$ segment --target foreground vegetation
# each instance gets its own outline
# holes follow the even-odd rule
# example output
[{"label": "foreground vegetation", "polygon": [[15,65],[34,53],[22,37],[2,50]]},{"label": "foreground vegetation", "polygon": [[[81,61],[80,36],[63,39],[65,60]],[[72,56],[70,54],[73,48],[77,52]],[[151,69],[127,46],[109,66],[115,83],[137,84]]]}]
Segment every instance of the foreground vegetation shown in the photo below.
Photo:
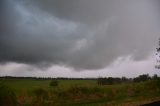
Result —
[{"label": "foreground vegetation", "polygon": [[[1,79],[0,90],[0,102],[1,106],[33,106],[113,106],[117,105],[124,106],[135,106],[149,102],[157,100],[160,100],[160,81],[158,78],[154,79],[150,79],[143,81],[136,82],[138,81],[129,82],[125,80],[127,82],[123,83],[124,82],[117,84],[118,83],[106,84],[102,85],[102,84],[98,85],[100,80],[101,82],[102,78],[97,80],[93,79],[84,80],[59,80],[53,80],[45,79],[47,80],[27,79],[16,79],[8,78],[6,79]],[[108,82],[104,80],[103,78],[103,82]],[[115,80],[112,81],[115,82]]]}]

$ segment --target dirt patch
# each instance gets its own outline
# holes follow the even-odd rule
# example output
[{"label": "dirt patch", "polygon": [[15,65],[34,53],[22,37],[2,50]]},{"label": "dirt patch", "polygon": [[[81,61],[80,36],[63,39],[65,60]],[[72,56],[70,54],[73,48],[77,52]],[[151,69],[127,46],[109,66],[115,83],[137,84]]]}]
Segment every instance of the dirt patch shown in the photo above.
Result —
[{"label": "dirt patch", "polygon": [[160,101],[155,101],[157,102],[153,102],[148,104],[140,105],[141,106],[160,106]]}]

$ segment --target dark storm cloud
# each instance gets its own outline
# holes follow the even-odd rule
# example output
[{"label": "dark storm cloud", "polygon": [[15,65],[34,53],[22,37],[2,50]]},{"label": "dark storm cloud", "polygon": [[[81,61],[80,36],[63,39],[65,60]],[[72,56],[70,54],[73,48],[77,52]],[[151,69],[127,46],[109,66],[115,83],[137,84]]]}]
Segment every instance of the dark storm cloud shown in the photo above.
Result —
[{"label": "dark storm cloud", "polygon": [[44,64],[55,64],[64,65],[79,69],[95,69],[102,68],[110,64],[117,58],[121,56],[126,56],[131,55],[137,60],[145,59],[153,50],[156,44],[155,42],[157,41],[159,31],[158,16],[159,18],[157,1],[141,0],[142,1],[134,0],[135,1],[127,0],[114,0],[110,1],[104,0],[1,0],[0,3],[0,18],[0,62],[15,62],[31,64],[35,65]]}]

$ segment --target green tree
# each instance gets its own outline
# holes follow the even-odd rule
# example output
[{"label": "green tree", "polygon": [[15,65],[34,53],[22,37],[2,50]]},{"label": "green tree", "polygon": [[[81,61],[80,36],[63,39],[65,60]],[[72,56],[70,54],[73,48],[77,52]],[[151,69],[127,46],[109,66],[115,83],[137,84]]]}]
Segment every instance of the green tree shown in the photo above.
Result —
[{"label": "green tree", "polygon": [[158,79],[158,75],[156,74],[154,74],[152,78],[152,79],[157,80]]}]

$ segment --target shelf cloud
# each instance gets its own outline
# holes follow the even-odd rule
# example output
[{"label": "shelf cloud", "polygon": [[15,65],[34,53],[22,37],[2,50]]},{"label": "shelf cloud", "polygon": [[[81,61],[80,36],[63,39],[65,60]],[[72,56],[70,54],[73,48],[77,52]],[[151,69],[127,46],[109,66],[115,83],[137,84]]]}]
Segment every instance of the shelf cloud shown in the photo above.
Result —
[{"label": "shelf cloud", "polygon": [[159,30],[160,26],[159,20],[160,16],[159,12],[159,6],[160,4],[158,0],[133,0],[135,1],[129,0],[111,0],[113,1],[105,0],[1,0],[0,3],[0,63],[2,64],[12,62],[24,64],[32,65],[36,67],[44,67],[52,65],[59,65],[66,66],[72,68],[76,70],[92,70],[101,69],[108,66],[114,62],[117,58],[126,56],[131,55],[134,61],[141,61],[146,59],[153,52],[156,47],[158,39],[160,32]]}]

